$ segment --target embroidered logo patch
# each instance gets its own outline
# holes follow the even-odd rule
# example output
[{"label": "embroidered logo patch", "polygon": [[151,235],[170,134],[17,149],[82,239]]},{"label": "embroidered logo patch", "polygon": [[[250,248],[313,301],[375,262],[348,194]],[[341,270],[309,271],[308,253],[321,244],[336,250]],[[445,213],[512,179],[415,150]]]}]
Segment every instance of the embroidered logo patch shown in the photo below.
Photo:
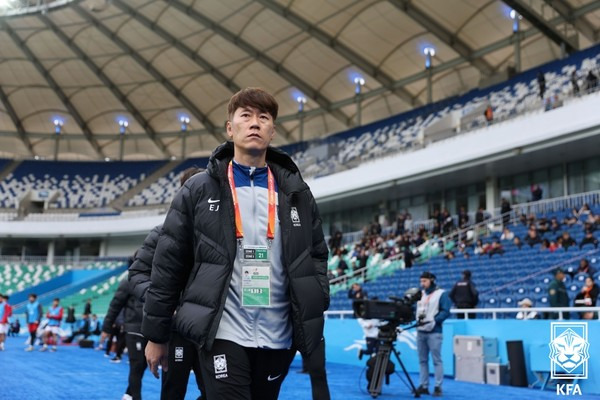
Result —
[{"label": "embroidered logo patch", "polygon": [[292,223],[294,227],[299,227],[301,226],[299,214],[296,207],[291,207],[291,212],[290,214]]}]

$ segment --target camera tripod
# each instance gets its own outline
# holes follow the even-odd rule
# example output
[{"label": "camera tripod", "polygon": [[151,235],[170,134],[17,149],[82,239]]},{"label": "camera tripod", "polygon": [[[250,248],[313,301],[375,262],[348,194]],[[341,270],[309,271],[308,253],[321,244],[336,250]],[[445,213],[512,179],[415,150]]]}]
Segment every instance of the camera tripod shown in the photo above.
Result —
[{"label": "camera tripod", "polygon": [[[388,324],[379,332],[377,340],[377,352],[375,356],[375,363],[373,367],[373,374],[368,387],[369,394],[375,399],[381,394],[383,382],[386,375],[386,370],[391,354],[394,354],[410,386],[412,392],[415,398],[419,398],[420,396],[400,357],[400,354],[395,347],[395,342],[397,338],[397,334],[402,331],[395,324]],[[405,329],[416,328],[416,324]]]}]

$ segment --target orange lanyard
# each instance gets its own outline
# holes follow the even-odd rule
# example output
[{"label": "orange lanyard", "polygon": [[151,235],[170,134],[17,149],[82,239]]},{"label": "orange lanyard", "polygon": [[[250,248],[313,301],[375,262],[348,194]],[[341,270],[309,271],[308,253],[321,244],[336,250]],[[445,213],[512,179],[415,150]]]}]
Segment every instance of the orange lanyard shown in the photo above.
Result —
[{"label": "orange lanyard", "polygon": [[[267,234],[267,239],[274,240],[275,234],[275,188],[275,181],[271,170],[267,165],[268,185],[268,211]],[[240,210],[234,178],[232,161],[230,161],[227,172],[233,200],[235,213],[236,239],[242,239],[244,235]]]}]

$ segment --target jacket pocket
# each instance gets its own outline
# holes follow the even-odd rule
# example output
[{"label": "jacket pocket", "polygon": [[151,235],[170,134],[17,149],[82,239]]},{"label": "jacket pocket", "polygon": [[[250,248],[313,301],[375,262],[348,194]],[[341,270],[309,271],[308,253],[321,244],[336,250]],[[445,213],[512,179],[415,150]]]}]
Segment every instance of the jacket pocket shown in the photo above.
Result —
[{"label": "jacket pocket", "polygon": [[312,259],[310,256],[310,252],[308,248],[303,251],[300,254],[290,265],[288,269],[290,276],[303,276],[315,273]]},{"label": "jacket pocket", "polygon": [[[214,250],[214,251],[218,257],[219,255],[222,259],[227,261],[229,258],[225,249],[220,245],[202,233],[200,233],[200,243],[201,249],[200,247],[201,254],[206,255],[210,254],[209,251],[202,249],[202,246],[208,246],[208,248]],[[204,259],[204,256],[202,261],[210,261]],[[218,260],[213,260],[216,261]]]}]

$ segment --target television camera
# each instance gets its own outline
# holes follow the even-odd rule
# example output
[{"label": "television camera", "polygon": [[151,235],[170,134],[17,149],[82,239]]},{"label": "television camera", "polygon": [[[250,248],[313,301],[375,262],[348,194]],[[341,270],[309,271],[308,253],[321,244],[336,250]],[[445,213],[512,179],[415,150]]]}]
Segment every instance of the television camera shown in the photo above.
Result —
[{"label": "television camera", "polygon": [[[420,397],[415,386],[406,369],[395,346],[398,333],[418,326],[419,322],[404,328],[400,329],[400,325],[407,325],[415,320],[414,304],[421,298],[421,291],[417,288],[412,288],[407,290],[402,298],[396,297],[389,297],[391,301],[359,299],[353,302],[353,309],[355,318],[370,319],[377,319],[385,322],[379,326],[377,337],[373,346],[375,350],[367,362],[368,393],[374,398],[380,395],[384,377],[389,385],[389,375],[394,372],[394,365],[390,360],[390,355],[394,354],[406,377],[414,397]],[[363,352],[361,351],[358,358],[362,358]]]}]

